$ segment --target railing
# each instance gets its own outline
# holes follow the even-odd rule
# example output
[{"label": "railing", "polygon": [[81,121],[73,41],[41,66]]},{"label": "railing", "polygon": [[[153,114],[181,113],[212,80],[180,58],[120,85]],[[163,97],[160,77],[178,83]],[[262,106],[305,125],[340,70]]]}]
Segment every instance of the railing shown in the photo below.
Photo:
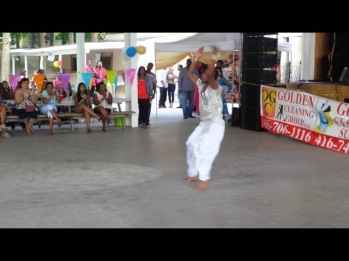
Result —
[{"label": "railing", "polygon": [[281,65],[280,66],[280,82],[283,83],[296,82],[300,80],[301,72],[301,66],[299,63],[295,64],[290,63],[286,63]]}]

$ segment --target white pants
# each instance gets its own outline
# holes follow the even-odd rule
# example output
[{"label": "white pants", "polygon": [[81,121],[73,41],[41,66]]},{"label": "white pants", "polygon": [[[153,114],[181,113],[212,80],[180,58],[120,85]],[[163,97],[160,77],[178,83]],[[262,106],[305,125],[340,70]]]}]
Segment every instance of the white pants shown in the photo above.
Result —
[{"label": "white pants", "polygon": [[57,107],[49,104],[50,105],[43,105],[41,108],[41,112],[42,114],[46,114],[49,118],[54,118],[51,112],[49,111],[54,110],[57,112]]},{"label": "white pants", "polygon": [[187,164],[188,166],[187,173],[189,177],[193,177],[198,176],[199,180],[205,181],[211,179],[211,171],[213,163],[215,159],[219,152],[221,143],[223,139],[225,130],[225,126],[221,124],[214,122],[200,122],[200,123],[191,134],[188,138],[186,143],[187,149]]}]

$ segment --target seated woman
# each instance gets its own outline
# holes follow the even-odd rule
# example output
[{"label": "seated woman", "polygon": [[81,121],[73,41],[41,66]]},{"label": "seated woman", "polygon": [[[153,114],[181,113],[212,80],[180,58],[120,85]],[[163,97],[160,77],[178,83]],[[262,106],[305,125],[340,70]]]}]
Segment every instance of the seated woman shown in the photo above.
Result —
[{"label": "seated woman", "polygon": [[41,113],[47,115],[49,119],[49,134],[52,135],[54,134],[54,126],[53,128],[54,119],[56,119],[59,128],[62,125],[61,121],[57,114],[57,106],[56,104],[61,102],[59,98],[54,91],[53,81],[52,83],[51,81],[46,83],[46,87],[41,96],[42,102]]},{"label": "seated woman", "polygon": [[[0,84],[0,96],[3,101],[3,103],[6,103],[6,100],[14,100],[14,93],[7,81],[2,81]],[[15,113],[15,109],[9,108],[7,108],[7,115],[14,115]],[[11,129],[14,130],[15,128],[15,122],[10,122],[12,123],[7,123],[6,126],[11,126]]]},{"label": "seated woman", "polygon": [[106,131],[105,128],[106,123],[108,119],[109,114],[111,113],[113,100],[112,94],[109,91],[108,92],[104,82],[99,82],[96,87],[93,97],[93,101],[95,105],[94,112],[101,114],[102,121],[103,127],[102,126],[102,131]]},{"label": "seated woman", "polygon": [[7,109],[3,102],[5,102],[5,101],[1,99],[1,95],[0,97],[0,121],[2,132],[2,137],[10,137],[10,136],[6,129],[7,113],[6,115]]},{"label": "seated woman", "polygon": [[35,94],[35,90],[29,88],[29,79],[27,78],[23,78],[20,80],[20,84],[15,93],[15,99],[17,106],[17,113],[22,122],[24,123],[28,134],[32,134],[34,131],[33,125],[35,122],[37,118],[37,112],[35,108],[35,104],[38,100],[36,95]]},{"label": "seated woman", "polygon": [[90,132],[90,117],[91,115],[95,117],[100,121],[101,117],[96,114],[89,106],[90,106],[90,97],[86,87],[85,83],[81,82],[78,85],[78,89],[75,96],[74,101],[75,99],[75,111],[78,113],[83,113],[85,117],[85,120],[87,128],[87,132]]}]

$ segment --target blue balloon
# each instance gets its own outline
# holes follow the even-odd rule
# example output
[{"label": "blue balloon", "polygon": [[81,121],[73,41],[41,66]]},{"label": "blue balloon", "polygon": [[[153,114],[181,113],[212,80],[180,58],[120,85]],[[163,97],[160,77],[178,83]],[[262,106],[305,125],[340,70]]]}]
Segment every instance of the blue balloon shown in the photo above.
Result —
[{"label": "blue balloon", "polygon": [[136,48],[131,46],[132,47],[129,47],[126,51],[127,56],[132,57],[136,54],[137,50],[136,52]]}]

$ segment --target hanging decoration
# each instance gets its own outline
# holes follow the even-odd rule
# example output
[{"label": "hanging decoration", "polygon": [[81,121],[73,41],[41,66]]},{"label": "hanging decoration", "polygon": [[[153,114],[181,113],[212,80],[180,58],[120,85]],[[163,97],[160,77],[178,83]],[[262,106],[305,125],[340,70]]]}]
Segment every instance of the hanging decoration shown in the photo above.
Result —
[{"label": "hanging decoration", "polygon": [[136,52],[137,52],[135,47],[131,46],[132,47],[128,47],[126,51],[127,56],[131,57],[135,56]]},{"label": "hanging decoration", "polygon": [[9,79],[12,90],[15,91],[16,88],[20,79],[21,75],[9,75]]},{"label": "hanging decoration", "polygon": [[136,69],[126,69],[126,74],[130,83],[131,87],[132,86],[136,71]]},{"label": "hanging decoration", "polygon": [[37,86],[39,92],[43,92],[42,91],[44,80],[46,76],[45,74],[36,74],[38,75],[34,75],[34,80]]},{"label": "hanging decoration", "polygon": [[88,90],[93,74],[93,72],[83,72],[82,74],[81,72],[83,79],[83,80],[85,84],[87,90]]},{"label": "hanging decoration", "polygon": [[109,70],[106,72],[107,78],[108,80],[111,85],[113,85],[114,79],[116,75],[116,71]]},{"label": "hanging decoration", "polygon": [[137,53],[141,55],[144,54],[145,54],[146,50],[146,47],[144,46],[137,46],[136,49]]},{"label": "hanging decoration", "polygon": [[59,76],[61,80],[62,84],[63,87],[66,92],[68,89],[68,85],[71,75],[72,74],[66,73],[62,74],[59,75]]}]

